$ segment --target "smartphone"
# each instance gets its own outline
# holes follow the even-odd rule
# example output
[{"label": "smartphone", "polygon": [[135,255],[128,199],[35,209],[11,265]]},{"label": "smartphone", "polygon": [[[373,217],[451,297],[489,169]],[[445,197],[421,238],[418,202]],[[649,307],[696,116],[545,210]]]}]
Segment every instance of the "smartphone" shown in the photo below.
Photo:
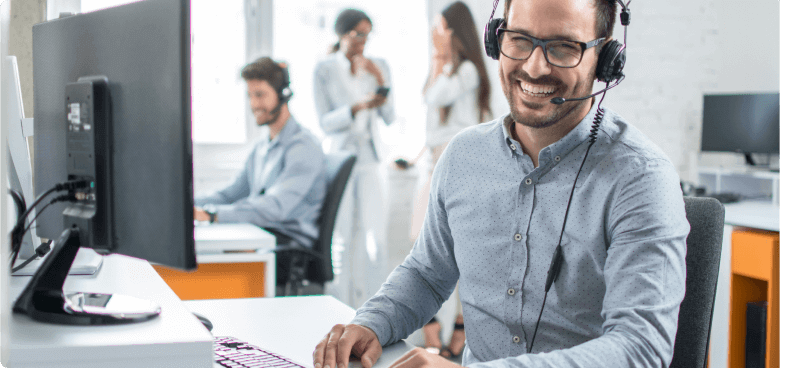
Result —
[{"label": "smartphone", "polygon": [[388,87],[381,86],[377,88],[376,93],[376,94],[381,96],[386,98],[390,90],[390,88]]}]

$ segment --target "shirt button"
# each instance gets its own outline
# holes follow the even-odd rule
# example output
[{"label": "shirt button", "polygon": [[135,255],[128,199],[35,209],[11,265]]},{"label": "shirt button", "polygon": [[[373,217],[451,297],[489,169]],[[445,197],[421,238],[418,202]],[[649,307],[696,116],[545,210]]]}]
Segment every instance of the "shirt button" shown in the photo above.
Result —
[{"label": "shirt button", "polygon": [[514,151],[516,150],[516,146],[513,144],[510,145],[510,146],[513,151]]},{"label": "shirt button", "polygon": [[526,186],[527,185],[531,185],[532,184],[532,180],[531,178],[527,178],[525,181]]},{"label": "shirt button", "polygon": [[521,241],[522,237],[522,235],[520,234],[515,234],[514,236],[514,240],[517,241]]},{"label": "shirt button", "polygon": [[520,339],[518,336],[514,336],[513,338],[513,342],[517,344],[520,343],[521,340]]},{"label": "shirt button", "polygon": [[511,288],[507,290],[508,295],[512,296],[515,295],[515,290],[512,288]]},{"label": "shirt button", "polygon": [[553,159],[558,162],[561,160],[560,156],[557,156]]}]

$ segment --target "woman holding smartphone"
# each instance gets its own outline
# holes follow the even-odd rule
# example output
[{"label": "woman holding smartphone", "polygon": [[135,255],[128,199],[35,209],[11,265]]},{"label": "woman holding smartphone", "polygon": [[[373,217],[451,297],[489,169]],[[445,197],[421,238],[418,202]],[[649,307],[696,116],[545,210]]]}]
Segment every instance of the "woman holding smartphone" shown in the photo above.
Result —
[{"label": "woman holding smartphone", "polygon": [[[490,120],[490,86],[479,36],[471,14],[467,6],[461,0],[448,5],[435,20],[432,32],[433,50],[429,75],[426,81],[423,92],[425,102],[428,106],[426,124],[426,147],[422,150],[430,152],[431,162],[428,179],[417,195],[413,216],[411,238],[416,238],[424,221],[433,167],[452,138],[464,128]],[[435,318],[423,328],[427,348],[446,357],[455,359],[461,354],[464,344],[463,318],[457,296],[455,291],[438,316],[446,317],[444,311],[456,305],[457,313],[449,318],[455,317],[452,336],[447,347],[443,348],[439,334],[441,327]],[[406,163],[397,163],[400,167],[410,165]]]},{"label": "woman holding smartphone", "polygon": [[339,38],[326,59],[317,64],[314,74],[314,98],[320,125],[326,134],[328,153],[339,151],[350,151],[358,157],[341,204],[336,226],[338,244],[343,244],[342,269],[333,284],[332,293],[351,306],[357,308],[379,289],[387,276],[382,274],[386,268],[386,213],[383,187],[380,182],[379,147],[379,120],[388,125],[395,120],[394,104],[389,93],[391,84],[390,69],[383,59],[364,56],[365,46],[372,29],[371,19],[362,11],[354,9],[345,9],[337,17],[334,29]]}]

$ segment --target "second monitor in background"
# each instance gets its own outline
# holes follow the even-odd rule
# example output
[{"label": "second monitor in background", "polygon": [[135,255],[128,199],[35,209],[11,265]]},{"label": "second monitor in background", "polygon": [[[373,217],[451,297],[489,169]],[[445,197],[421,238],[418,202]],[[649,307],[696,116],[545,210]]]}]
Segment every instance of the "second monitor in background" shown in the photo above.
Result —
[{"label": "second monitor in background", "polygon": [[769,93],[765,94],[729,94],[705,95],[704,100],[701,151],[730,152],[736,152],[744,154],[748,165],[757,166],[753,159],[752,154],[758,153],[765,154],[779,154],[779,93]]}]

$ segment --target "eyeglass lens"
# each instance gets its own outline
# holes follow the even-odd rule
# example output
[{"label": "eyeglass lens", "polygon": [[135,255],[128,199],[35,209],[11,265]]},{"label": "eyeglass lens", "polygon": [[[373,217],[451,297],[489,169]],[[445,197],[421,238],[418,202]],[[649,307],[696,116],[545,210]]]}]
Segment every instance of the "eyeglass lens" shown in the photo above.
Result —
[{"label": "eyeglass lens", "polygon": [[[560,67],[574,67],[578,65],[582,58],[583,50],[579,44],[571,41],[553,40],[545,43],[546,55],[547,61],[551,64]],[[534,50],[535,46],[532,38],[518,33],[507,31],[500,31],[500,46],[502,54],[510,58],[518,60],[524,60],[530,57]]]}]

